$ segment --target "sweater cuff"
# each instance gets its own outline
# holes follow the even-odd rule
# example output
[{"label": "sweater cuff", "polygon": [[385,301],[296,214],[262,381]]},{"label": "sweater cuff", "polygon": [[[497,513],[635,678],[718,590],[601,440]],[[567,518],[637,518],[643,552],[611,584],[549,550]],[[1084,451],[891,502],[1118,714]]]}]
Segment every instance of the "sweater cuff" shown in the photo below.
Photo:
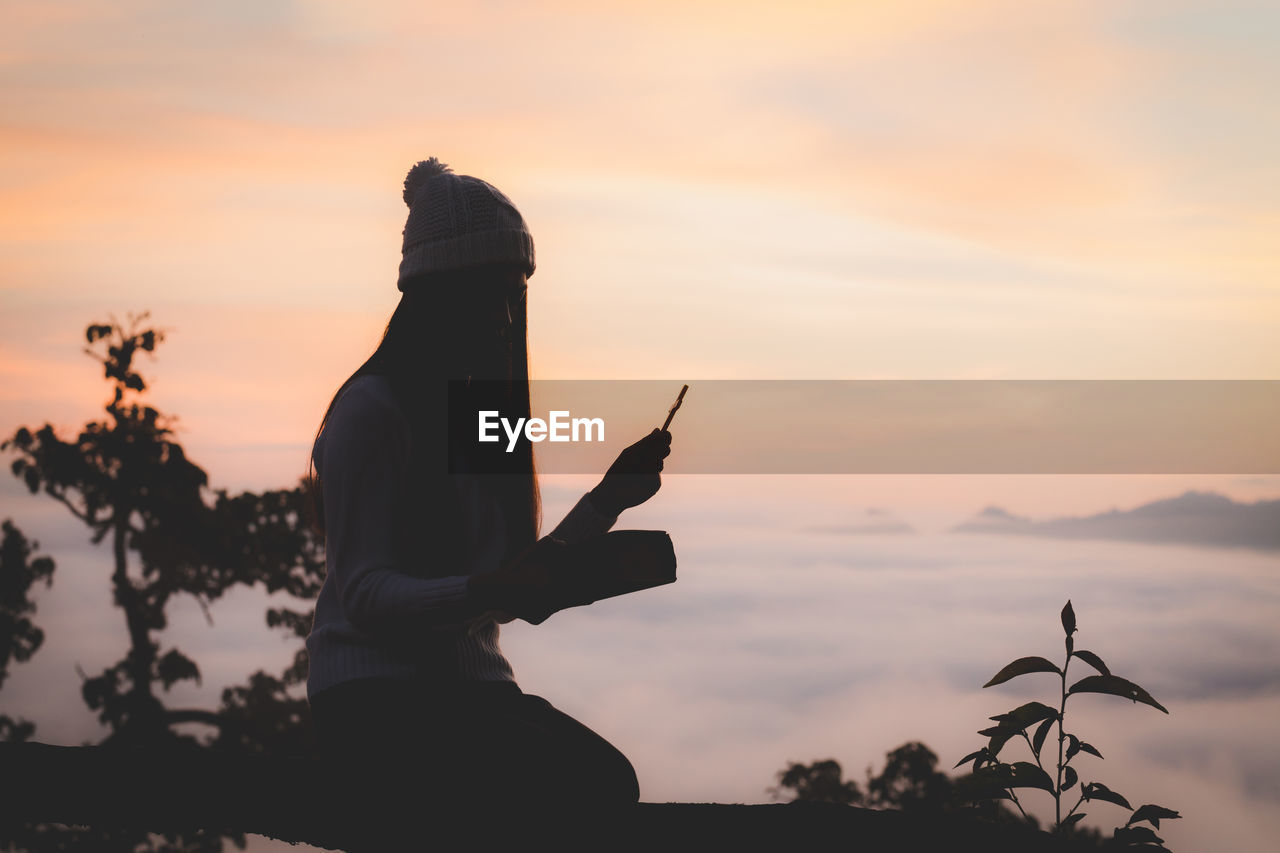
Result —
[{"label": "sweater cuff", "polygon": [[424,612],[438,610],[443,607],[460,605],[467,601],[469,576],[451,576],[432,580],[429,584],[418,585],[413,599],[417,609]]}]

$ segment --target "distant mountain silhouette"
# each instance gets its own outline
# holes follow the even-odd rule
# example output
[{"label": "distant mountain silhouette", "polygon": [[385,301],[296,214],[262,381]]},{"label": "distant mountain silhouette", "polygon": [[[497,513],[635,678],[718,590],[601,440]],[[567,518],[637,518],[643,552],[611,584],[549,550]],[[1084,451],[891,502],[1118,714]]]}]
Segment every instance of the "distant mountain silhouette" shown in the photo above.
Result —
[{"label": "distant mountain silhouette", "polygon": [[895,518],[886,510],[878,508],[868,508],[866,511],[867,521],[860,523],[810,526],[803,529],[807,532],[844,535],[879,534],[913,534],[917,532],[913,526],[899,519]]},{"label": "distant mountain silhouette", "polygon": [[1103,539],[1222,548],[1245,548],[1263,551],[1280,551],[1280,499],[1240,503],[1220,494],[1193,490],[1176,497],[1154,501],[1129,510],[1113,509],[1107,512],[1084,517],[1066,517],[1040,521],[1015,515],[1000,507],[990,505],[972,519],[953,528],[951,532],[993,533],[1076,539]]}]

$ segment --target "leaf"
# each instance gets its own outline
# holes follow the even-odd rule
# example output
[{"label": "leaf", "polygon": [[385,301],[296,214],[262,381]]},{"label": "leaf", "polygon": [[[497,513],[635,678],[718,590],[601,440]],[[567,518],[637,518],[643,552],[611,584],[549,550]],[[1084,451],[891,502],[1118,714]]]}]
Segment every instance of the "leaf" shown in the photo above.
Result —
[{"label": "leaf", "polygon": [[1064,780],[1060,790],[1065,791],[1073,787],[1078,780],[1078,776],[1074,768],[1068,766],[1064,768]]},{"label": "leaf", "polygon": [[1120,677],[1109,675],[1097,675],[1084,678],[1072,685],[1068,692],[1068,696],[1078,693],[1097,693],[1121,696],[1136,702],[1147,704],[1167,714],[1168,710],[1154,699],[1149,693],[1136,684]]},{"label": "leaf", "polygon": [[99,338],[108,336],[112,330],[112,326],[104,324],[92,324],[86,330],[86,337],[88,342],[92,343]]},{"label": "leaf", "polygon": [[998,785],[1004,788],[1030,787],[1044,790],[1053,793],[1053,781],[1046,772],[1036,765],[1028,762],[1017,762],[1013,764],[997,764],[975,771],[973,775],[978,782]]},{"label": "leaf", "polygon": [[1070,601],[1069,599],[1065,606],[1061,612],[1061,621],[1065,632],[1068,637],[1076,631],[1076,618]]},{"label": "leaf", "polygon": [[1045,719],[1057,719],[1058,713],[1056,709],[1037,701],[1033,701],[1024,704],[1008,712],[989,718],[998,722],[1000,727],[1012,729],[1014,734],[1022,731],[1031,725]]},{"label": "leaf", "polygon": [[1150,829],[1146,827],[1137,826],[1133,827],[1116,828],[1113,833],[1114,840],[1126,845],[1153,844],[1159,845],[1163,844],[1163,839],[1159,837]]},{"label": "leaf", "polygon": [[1057,717],[1057,711],[1042,703],[1033,701],[1025,704],[1006,713],[991,717],[998,725],[979,731],[978,734],[991,738],[987,748],[993,760],[1009,739],[1023,733],[1027,727],[1044,719]]},{"label": "leaf", "polygon": [[1077,823],[1085,817],[1087,813],[1078,812],[1063,819],[1060,824],[1060,828],[1065,829],[1070,827]]},{"label": "leaf", "polygon": [[1086,752],[1099,758],[1103,758],[1102,754],[1094,747],[1092,745],[1085,742],[1079,742],[1078,751]]},{"label": "leaf", "polygon": [[1035,672],[1051,672],[1061,675],[1061,670],[1055,665],[1043,657],[1031,656],[1017,659],[1003,668],[989,681],[983,685],[984,688],[1000,684],[1020,675]]},{"label": "leaf", "polygon": [[998,726],[994,726],[980,731],[977,733],[990,739],[986,748],[990,757],[994,760],[998,755],[1003,746],[1013,737],[1017,734],[1016,730],[1006,727]]},{"label": "leaf", "polygon": [[1145,820],[1149,821],[1158,829],[1160,819],[1180,819],[1181,815],[1176,811],[1156,805],[1146,804],[1137,808],[1127,822],[1126,826]]},{"label": "leaf", "polygon": [[977,768],[977,764],[976,760],[985,757],[987,754],[987,749],[984,747],[967,755],[958,761],[953,767],[953,769],[957,768],[966,763],[972,760],[975,760],[975,771]]},{"label": "leaf", "polygon": [[1068,744],[1066,752],[1066,760],[1069,761],[1081,750],[1081,742],[1074,734],[1067,734]]},{"label": "leaf", "polygon": [[1072,653],[1075,657],[1080,658],[1100,672],[1103,675],[1110,675],[1110,670],[1099,656],[1090,651],[1084,650],[1079,650]]},{"label": "leaf", "polygon": [[1054,718],[1045,719],[1038,728],[1033,738],[1033,751],[1038,757],[1045,740],[1053,724],[1056,720],[1056,714]]},{"label": "leaf", "polygon": [[1054,785],[1052,780],[1045,771],[1035,764],[1028,762],[1017,762],[1010,766],[1012,770],[1012,780],[1007,787],[1029,787],[1041,789],[1052,793]]},{"label": "leaf", "polygon": [[1013,798],[993,772],[994,768],[1004,765],[992,765],[957,780],[957,791],[966,799],[971,802],[982,800],[1009,800]]},{"label": "leaf", "polygon": [[193,680],[199,684],[201,680],[200,672],[196,663],[188,658],[176,649],[171,649],[154,663],[155,674],[162,682],[166,691],[175,683],[180,680]]},{"label": "leaf", "polygon": [[1094,782],[1085,787],[1084,792],[1084,800],[1101,800],[1115,804],[1131,810],[1133,810],[1127,799],[1120,794],[1111,790],[1101,783]]}]

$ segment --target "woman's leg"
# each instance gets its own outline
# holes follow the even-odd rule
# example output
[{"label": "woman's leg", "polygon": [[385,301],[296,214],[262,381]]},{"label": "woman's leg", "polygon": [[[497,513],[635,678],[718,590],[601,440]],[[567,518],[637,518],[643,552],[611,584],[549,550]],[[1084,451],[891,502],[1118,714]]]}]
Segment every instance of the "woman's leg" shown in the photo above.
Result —
[{"label": "woman's leg", "polygon": [[429,783],[433,775],[425,771],[427,741],[440,733],[424,723],[421,713],[421,690],[403,679],[369,678],[347,682],[315,695],[311,706],[318,754],[322,761],[322,772],[331,779],[325,786],[327,797],[321,812],[337,824],[342,849],[354,853],[403,850],[405,838],[428,839],[448,832],[449,809],[431,807],[440,799]]},{"label": "woman's leg", "polygon": [[389,679],[361,679],[327,690],[312,700],[318,748],[338,771],[340,779],[335,785],[336,806],[348,803],[357,815],[378,815],[372,825],[389,833],[416,832],[420,838],[452,830],[460,822],[481,832],[492,832],[511,818],[510,829],[545,821],[560,822],[564,815],[589,815],[638,802],[639,794],[635,771],[625,756],[604,738],[538,696],[523,693],[513,684],[466,685],[455,688]]},{"label": "woman's leg", "polygon": [[539,807],[629,805],[638,802],[639,792],[635,771],[627,757],[604,738],[540,697],[515,691],[498,696],[491,696],[473,704],[465,703],[454,725],[459,751],[472,758],[464,775],[469,786],[506,802],[535,804]]},{"label": "woman's leg", "polygon": [[550,776],[556,781],[564,798],[583,803],[627,805],[635,804],[639,798],[639,786],[634,768],[625,755],[606,739],[582,723],[556,708],[544,698],[530,694],[521,694],[516,705],[509,713],[511,731],[520,733],[523,750],[516,750],[516,756],[530,763],[530,776]]},{"label": "woman's leg", "polygon": [[321,755],[346,758],[390,753],[397,754],[426,735],[418,708],[422,692],[407,680],[392,678],[365,678],[346,682],[324,691],[312,698],[311,706],[317,750]]},{"label": "woman's leg", "polygon": [[463,764],[466,787],[475,792],[458,811],[476,831],[477,840],[497,848],[516,842],[521,848],[545,843],[561,850],[620,850],[639,792],[635,771],[625,756],[604,738],[538,696],[517,693],[489,701],[468,713],[457,729],[461,748],[472,760]]}]

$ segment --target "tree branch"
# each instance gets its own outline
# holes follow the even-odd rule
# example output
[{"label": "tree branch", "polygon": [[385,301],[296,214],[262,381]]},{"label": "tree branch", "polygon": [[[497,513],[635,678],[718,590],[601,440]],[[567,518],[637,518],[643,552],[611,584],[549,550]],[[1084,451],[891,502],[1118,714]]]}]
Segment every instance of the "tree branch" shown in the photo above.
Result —
[{"label": "tree branch", "polygon": [[64,493],[50,491],[46,488],[46,493],[65,505],[72,514],[87,525],[92,526],[94,522],[87,512],[79,509],[68,499]]},{"label": "tree branch", "polygon": [[193,593],[206,619],[207,623],[211,628],[214,624],[208,605],[203,596],[198,593]]},{"label": "tree branch", "polygon": [[1033,823],[1031,818],[1025,811],[1021,805],[1013,789],[1010,788],[1005,790],[1007,790],[1011,798],[1024,818],[1029,824]]},{"label": "tree branch", "polygon": [[165,722],[172,725],[181,723],[194,722],[202,723],[222,729],[231,729],[235,728],[234,724],[229,720],[215,712],[199,709],[166,709],[164,714]]}]

